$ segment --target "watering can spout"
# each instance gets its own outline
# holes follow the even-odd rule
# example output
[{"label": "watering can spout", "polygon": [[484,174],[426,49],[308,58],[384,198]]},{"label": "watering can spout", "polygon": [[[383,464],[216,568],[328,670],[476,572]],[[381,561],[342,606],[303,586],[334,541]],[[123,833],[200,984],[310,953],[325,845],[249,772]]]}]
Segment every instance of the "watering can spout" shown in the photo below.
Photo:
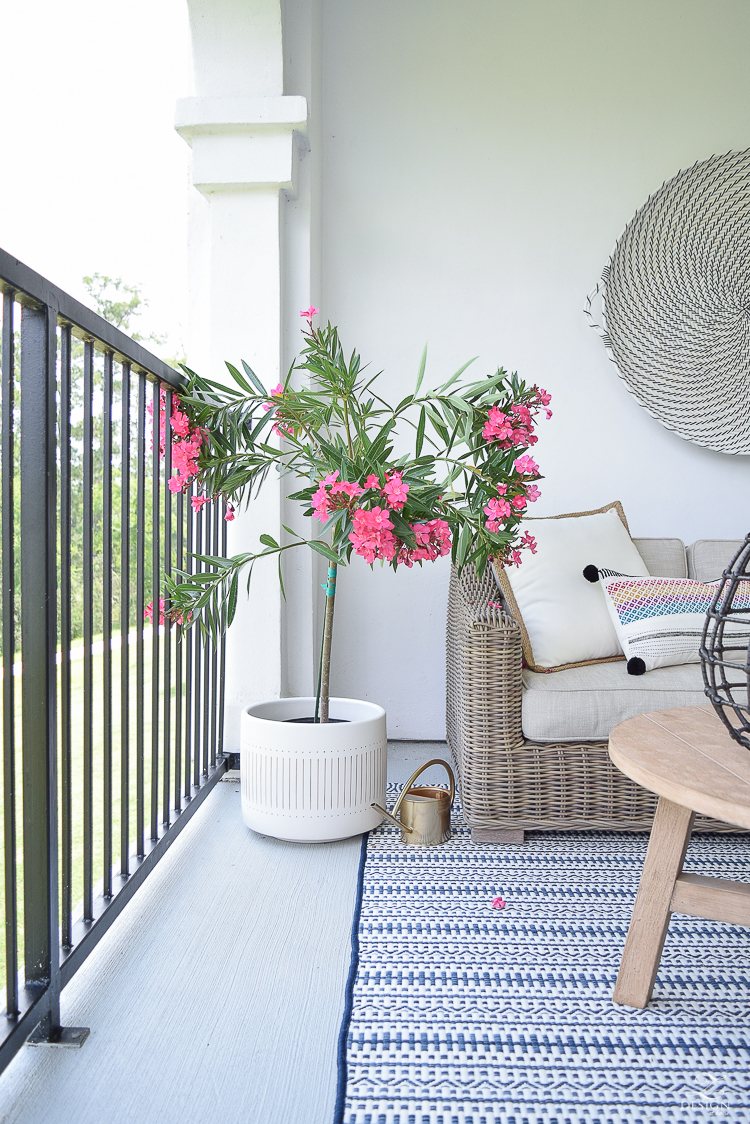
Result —
[{"label": "watering can spout", "polygon": [[[449,763],[439,759],[433,759],[421,766],[412,776],[402,790],[392,813],[375,803],[370,805],[401,830],[402,840],[405,844],[424,846],[435,846],[450,839],[450,813],[455,797],[455,778]],[[448,773],[450,781],[450,791],[436,786],[412,787],[419,775],[432,765],[442,765]],[[400,808],[401,818],[397,818]]]},{"label": "watering can spout", "polygon": [[388,819],[397,827],[402,830],[412,833],[412,829],[406,826],[391,813],[374,802],[370,806]]}]

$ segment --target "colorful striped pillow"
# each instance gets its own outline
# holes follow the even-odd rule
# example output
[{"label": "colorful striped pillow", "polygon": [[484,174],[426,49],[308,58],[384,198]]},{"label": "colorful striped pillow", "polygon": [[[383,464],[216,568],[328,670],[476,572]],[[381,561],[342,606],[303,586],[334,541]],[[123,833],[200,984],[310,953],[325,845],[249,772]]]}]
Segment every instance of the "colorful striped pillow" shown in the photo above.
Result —
[{"label": "colorful striped pillow", "polygon": [[[587,566],[583,573],[590,582],[600,581],[607,607],[627,661],[627,672],[637,675],[658,667],[699,661],[699,651],[706,615],[720,582],[704,582],[683,578],[644,577],[625,575],[612,570]],[[731,611],[739,616],[740,622],[727,622],[724,632],[745,647],[750,639],[750,581],[742,581],[736,590]]]}]

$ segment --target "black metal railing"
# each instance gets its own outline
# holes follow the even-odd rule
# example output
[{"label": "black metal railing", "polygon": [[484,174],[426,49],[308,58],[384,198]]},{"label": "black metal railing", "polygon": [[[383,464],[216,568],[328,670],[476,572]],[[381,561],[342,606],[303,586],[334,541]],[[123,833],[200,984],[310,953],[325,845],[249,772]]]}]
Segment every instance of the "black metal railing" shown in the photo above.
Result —
[{"label": "black metal railing", "polygon": [[[84,1039],[86,1030],[60,1027],[60,992],[227,767],[222,751],[224,652],[203,641],[196,628],[186,632],[158,620],[163,574],[193,566],[192,555],[226,553],[226,525],[217,505],[194,513],[190,493],[172,495],[170,424],[173,396],[185,386],[182,374],[6,253],[0,250],[2,305],[1,453],[3,825],[6,1028],[0,1027],[0,1070],[34,1030],[34,1040]],[[151,624],[143,622],[151,602]]]}]

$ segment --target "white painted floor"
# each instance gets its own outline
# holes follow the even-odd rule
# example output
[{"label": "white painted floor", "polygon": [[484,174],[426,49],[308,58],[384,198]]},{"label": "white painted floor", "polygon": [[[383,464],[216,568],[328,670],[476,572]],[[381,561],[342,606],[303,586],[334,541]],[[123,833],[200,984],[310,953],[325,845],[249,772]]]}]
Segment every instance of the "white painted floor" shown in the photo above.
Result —
[{"label": "white painted floor", "polygon": [[[251,833],[241,821],[239,784],[222,781],[209,797],[62,995],[63,1023],[90,1026],[91,1035],[81,1050],[24,1047],[0,1078],[0,1124],[297,1124],[331,1124],[336,1094],[336,1051],[350,959],[350,938],[361,837],[332,844],[304,845],[282,843]],[[389,747],[389,780],[404,782],[418,765],[432,757],[450,758],[446,743],[392,743]],[[445,772],[432,768],[425,776],[438,781]]]}]

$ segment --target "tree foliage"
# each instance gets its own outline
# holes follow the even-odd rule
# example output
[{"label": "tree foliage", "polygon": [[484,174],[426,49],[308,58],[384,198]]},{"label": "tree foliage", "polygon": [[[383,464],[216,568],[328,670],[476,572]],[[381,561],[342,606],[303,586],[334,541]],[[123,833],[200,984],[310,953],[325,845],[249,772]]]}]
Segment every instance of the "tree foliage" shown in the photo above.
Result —
[{"label": "tree foliage", "polygon": [[[233,384],[227,386],[205,379],[185,367],[191,385],[180,406],[208,436],[199,460],[205,496],[223,498],[234,505],[248,503],[272,470],[303,485],[289,495],[301,503],[305,515],[322,521],[324,533],[304,538],[285,528],[289,541],[279,543],[270,535],[261,535],[262,550],[225,559],[203,558],[207,571],[166,581],[173,615],[200,624],[215,637],[232,619],[237,600],[239,574],[247,568],[249,581],[256,561],[305,544],[337,565],[347,565],[355,552],[371,563],[378,559],[395,567],[431,560],[449,550],[457,567],[473,563],[481,574],[491,558],[505,564],[519,561],[518,548],[535,545],[528,534],[521,539],[519,527],[527,503],[537,497],[538,466],[523,453],[535,442],[533,416],[549,402],[549,395],[501,368],[483,378],[468,380],[465,374],[472,360],[436,389],[421,391],[426,367],[426,348],[413,391],[392,407],[376,391],[378,375],[368,375],[356,350],[346,354],[335,326],[314,329],[309,320],[301,353],[284,382],[269,392],[245,362],[242,371],[227,363]],[[397,455],[395,441],[399,426],[413,435],[413,452]],[[295,386],[295,371],[304,377]]]}]

